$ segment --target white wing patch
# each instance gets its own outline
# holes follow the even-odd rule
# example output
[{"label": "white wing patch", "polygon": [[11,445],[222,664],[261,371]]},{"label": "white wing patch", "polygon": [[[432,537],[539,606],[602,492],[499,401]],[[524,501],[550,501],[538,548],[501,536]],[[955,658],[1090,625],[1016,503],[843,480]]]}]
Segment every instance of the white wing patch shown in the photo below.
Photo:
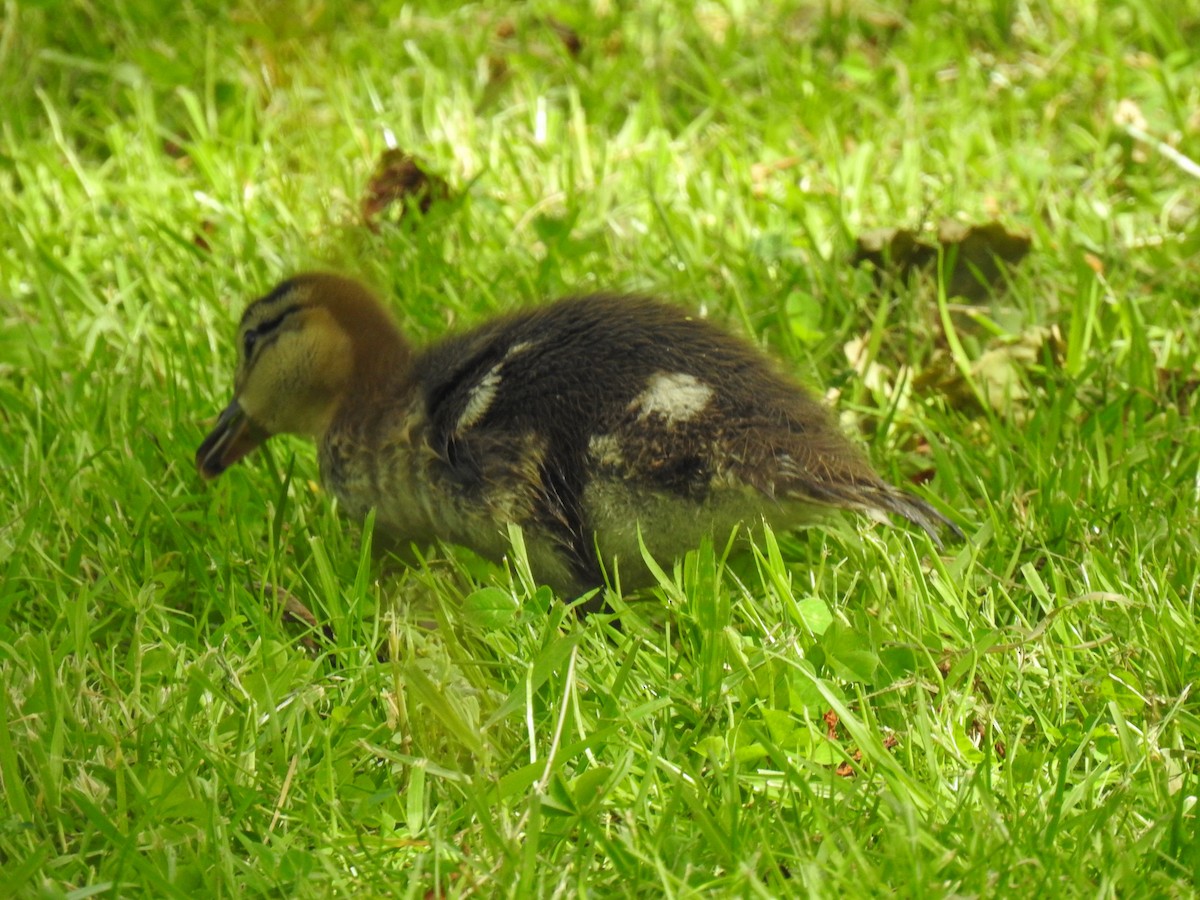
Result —
[{"label": "white wing patch", "polygon": [[520,341],[510,346],[506,352],[503,361],[507,361],[520,354],[532,349],[536,346],[534,342],[528,341]]},{"label": "white wing patch", "polygon": [[461,433],[470,428],[485,415],[495,398],[501,383],[500,369],[504,363],[500,363],[490,369],[469,392],[467,403],[455,426],[455,431]]},{"label": "white wing patch", "polygon": [[514,357],[535,348],[536,343],[527,341],[521,341],[510,346],[501,361],[486,372],[482,378],[470,390],[467,402],[455,426],[455,431],[460,434],[473,426],[486,414],[498,393],[502,381],[501,371],[505,364]]},{"label": "white wing patch", "polygon": [[639,409],[638,420],[644,420],[653,415],[661,416],[668,427],[693,419],[704,410],[711,400],[714,390],[689,373],[669,373],[659,372],[649,377],[645,390],[637,396],[630,406],[630,410]]}]

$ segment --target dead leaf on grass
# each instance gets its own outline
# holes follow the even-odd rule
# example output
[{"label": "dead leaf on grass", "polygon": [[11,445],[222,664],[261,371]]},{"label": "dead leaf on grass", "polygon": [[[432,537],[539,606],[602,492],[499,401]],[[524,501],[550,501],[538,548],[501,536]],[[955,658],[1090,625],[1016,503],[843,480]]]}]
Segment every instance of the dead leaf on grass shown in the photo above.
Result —
[{"label": "dead leaf on grass", "polygon": [[[858,763],[862,761],[862,753],[860,749],[856,749],[850,753],[850,760],[842,762],[835,767],[835,774],[841,777],[855,777],[857,773],[851,762]],[[828,740],[836,742],[840,740],[838,729],[840,722],[838,714],[832,710],[828,710],[822,717],[827,729],[826,736]],[[889,732],[883,736],[883,747],[890,750],[897,746],[899,742],[894,733]]]},{"label": "dead leaf on grass", "polygon": [[843,351],[847,360],[862,381],[870,390],[881,393],[890,399],[894,399],[893,391],[897,383],[903,384],[907,379],[907,367],[901,365],[901,371],[896,373],[869,355],[870,335],[866,334],[861,337],[851,339],[843,345]]},{"label": "dead leaf on grass", "polygon": [[829,710],[824,714],[823,719],[826,725],[827,731],[827,737],[831,740],[838,740],[837,728],[839,723],[839,717],[833,710]]},{"label": "dead leaf on grass", "polygon": [[572,58],[578,58],[583,48],[583,43],[578,33],[568,25],[553,17],[546,17],[546,24],[560,40]]},{"label": "dead leaf on grass", "polygon": [[1156,378],[1159,391],[1162,399],[1176,408],[1181,415],[1187,416],[1192,405],[1192,398],[1200,386],[1200,380],[1192,368],[1185,371],[1173,368],[1159,367],[1156,371]]},{"label": "dead leaf on grass", "polygon": [[216,233],[216,224],[207,218],[201,221],[198,229],[193,233],[192,244],[202,251],[211,252],[211,246],[207,237]]},{"label": "dead leaf on grass", "polygon": [[990,342],[985,350],[970,364],[967,377],[947,349],[937,349],[914,381],[913,389],[926,393],[937,393],[943,396],[952,408],[980,410],[982,398],[995,413],[1017,422],[1024,420],[1030,396],[1029,383],[1037,380],[1046,365],[1060,366],[1067,350],[1058,326],[1037,326],[1014,338],[999,338]]},{"label": "dead leaf on grass", "polygon": [[888,228],[865,232],[858,237],[852,264],[871,263],[878,272],[906,278],[915,271],[932,269],[936,265],[940,251],[947,267],[947,295],[979,301],[1001,286],[1007,273],[1027,255],[1031,247],[1030,236],[1008,230],[997,221],[970,226],[948,219],[939,228],[936,235],[926,236],[915,230]]},{"label": "dead leaf on grass", "polygon": [[519,40],[527,41],[526,49],[538,56],[545,56],[551,51],[537,40],[546,30],[553,34],[572,58],[579,58],[584,46],[582,38],[572,27],[552,16],[536,16],[520,24],[527,27],[523,30],[518,28],[518,23],[510,18],[501,18],[492,31],[496,39],[503,43]]},{"label": "dead leaf on grass", "polygon": [[282,602],[282,621],[301,624],[308,627],[311,631],[300,636],[300,643],[311,653],[319,653],[322,648],[313,635],[318,634],[330,645],[335,641],[332,626],[320,624],[313,613],[294,595],[284,589],[269,584],[255,582],[250,585],[252,591],[262,593],[266,596]]},{"label": "dead leaf on grass", "polygon": [[928,243],[919,239],[916,232],[908,229],[882,228],[868,231],[858,235],[852,264],[857,266],[865,262],[873,264],[880,272],[890,272],[906,277],[914,268],[922,268],[937,260],[936,249]]},{"label": "dead leaf on grass", "polygon": [[[849,761],[844,761],[837,766],[835,770],[835,774],[840,777],[847,778],[851,778],[856,776],[856,771]],[[853,762],[861,762],[861,751],[856,750],[852,755]]]},{"label": "dead leaf on grass", "polygon": [[362,198],[360,208],[364,222],[372,231],[379,232],[379,220],[383,213],[393,206],[399,211],[393,215],[397,221],[403,216],[406,204],[410,202],[425,214],[435,201],[447,199],[452,193],[445,179],[427,172],[419,165],[416,159],[401,149],[393,148],[382,153]]}]

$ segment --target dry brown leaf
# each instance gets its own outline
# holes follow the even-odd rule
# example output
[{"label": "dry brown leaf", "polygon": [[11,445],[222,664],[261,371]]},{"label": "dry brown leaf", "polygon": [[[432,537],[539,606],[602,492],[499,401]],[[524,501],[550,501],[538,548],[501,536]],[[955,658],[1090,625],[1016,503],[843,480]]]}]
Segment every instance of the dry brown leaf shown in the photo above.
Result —
[{"label": "dry brown leaf", "polygon": [[569,26],[554,17],[546,17],[546,23],[559,39],[573,58],[578,58],[583,48],[582,40],[576,31]]},{"label": "dry brown leaf", "polygon": [[[493,33],[497,41],[507,44],[515,39],[526,38],[525,48],[536,55],[543,57],[553,51],[535,38],[530,39],[529,35],[536,34],[535,29],[544,28],[552,32],[572,58],[576,59],[581,55],[584,46],[582,38],[572,27],[552,16],[528,18],[523,24],[525,30],[519,30],[517,22],[510,18],[502,18],[495,27]],[[503,67],[507,69],[507,64],[502,57],[493,56]],[[511,48],[500,48],[504,53]]]},{"label": "dry brown leaf", "polygon": [[206,252],[211,252],[211,246],[207,237],[216,233],[216,224],[207,218],[201,221],[198,229],[193,234],[192,242],[194,246]]},{"label": "dry brown leaf", "polygon": [[[869,335],[865,334],[861,337],[853,338],[843,345],[843,351],[848,362],[862,381],[870,390],[880,392],[891,398],[895,382],[904,380],[896,377],[896,373],[879,362],[873,359],[868,362]],[[902,370],[900,375],[907,375]]]},{"label": "dry brown leaf", "polygon": [[837,728],[839,723],[839,718],[835,711],[829,710],[824,714],[823,719],[827,728],[827,737],[831,740],[838,740]]},{"label": "dry brown leaf", "polygon": [[1200,379],[1193,370],[1183,371],[1171,368],[1159,367],[1156,371],[1156,377],[1158,388],[1163,400],[1171,404],[1183,415],[1188,415],[1192,396],[1200,386]]},{"label": "dry brown leaf", "polygon": [[938,240],[948,259],[952,249],[957,251],[953,270],[947,290],[948,296],[961,296],[976,300],[984,299],[992,289],[1002,285],[1006,271],[1017,265],[1028,253],[1031,247],[1031,240],[1027,235],[1010,232],[997,222],[968,227],[952,221],[943,224],[939,231]]},{"label": "dry brown leaf", "polygon": [[1020,376],[1038,357],[1036,347],[1023,343],[1003,345],[986,351],[971,364],[971,374],[992,407],[999,413],[1010,413],[1016,405],[1023,404],[1028,398],[1029,392]]},{"label": "dry brown leaf", "polygon": [[881,272],[890,272],[904,277],[914,269],[924,267],[936,261],[937,255],[934,247],[918,238],[914,231],[906,229],[883,228],[863,232],[857,239],[852,264],[859,265],[868,261]]},{"label": "dry brown leaf", "polygon": [[508,78],[510,71],[507,61],[504,57],[494,54],[490,54],[487,58],[487,69],[488,75],[487,80],[489,87],[495,88]]},{"label": "dry brown leaf", "polygon": [[1017,339],[994,339],[970,365],[970,379],[966,378],[948,350],[937,349],[914,380],[914,389],[924,393],[933,392],[940,393],[951,407],[962,410],[979,409],[980,394],[985,398],[989,407],[1000,415],[1019,421],[1026,415],[1030,376],[1037,373],[1044,359],[1058,365],[1065,356],[1065,342],[1057,326],[1037,326],[1029,329]]},{"label": "dry brown leaf", "polygon": [[[308,627],[314,633],[318,633],[331,645],[334,641],[334,634],[330,625],[320,625],[313,613],[296,597],[288,591],[269,584],[254,582],[250,586],[255,593],[261,591],[265,596],[273,598],[282,602],[282,612],[281,619],[286,622],[300,623]],[[319,653],[321,648],[311,632],[300,636],[300,643],[311,653]]]},{"label": "dry brown leaf", "polygon": [[382,154],[364,193],[360,207],[363,220],[372,231],[379,231],[378,217],[395,204],[399,212],[394,216],[398,220],[404,213],[405,203],[408,198],[422,213],[426,213],[434,202],[448,198],[452,194],[445,180],[422,169],[415,159],[403,150],[392,148]]},{"label": "dry brown leaf", "polygon": [[1028,254],[1032,240],[1026,235],[1009,231],[997,221],[970,226],[949,219],[940,226],[936,235],[928,238],[910,229],[881,229],[865,232],[858,237],[852,263],[856,266],[868,261],[879,271],[905,278],[916,270],[930,269],[936,264],[940,250],[948,268],[946,294],[978,301],[1003,284],[1005,274]]},{"label": "dry brown leaf", "polygon": [[[844,761],[835,767],[835,774],[841,777],[856,777],[856,771],[851,762],[858,763],[862,761],[862,751],[856,748],[850,755],[850,761]],[[838,728],[840,721],[839,717],[835,711],[829,710],[822,717],[827,729],[827,739],[834,741],[839,741]],[[894,734],[889,732],[883,737],[883,745],[885,749],[891,749],[898,745],[898,739]]]},{"label": "dry brown leaf", "polygon": [[[855,777],[857,773],[849,761],[845,761],[836,766],[835,773],[840,777]],[[852,761],[856,763],[861,762],[862,758],[861,750],[856,750],[850,755]]]}]

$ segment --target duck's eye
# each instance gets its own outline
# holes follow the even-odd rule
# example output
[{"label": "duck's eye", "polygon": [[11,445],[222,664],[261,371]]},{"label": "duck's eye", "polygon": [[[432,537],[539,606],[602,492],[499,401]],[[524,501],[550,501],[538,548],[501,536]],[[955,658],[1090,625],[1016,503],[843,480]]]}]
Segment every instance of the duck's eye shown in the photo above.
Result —
[{"label": "duck's eye", "polygon": [[246,330],[242,338],[243,342],[243,360],[249,362],[258,343],[261,338],[272,336],[279,328],[286,318],[296,311],[299,307],[289,307],[278,316],[266,321],[258,321],[257,325]]}]

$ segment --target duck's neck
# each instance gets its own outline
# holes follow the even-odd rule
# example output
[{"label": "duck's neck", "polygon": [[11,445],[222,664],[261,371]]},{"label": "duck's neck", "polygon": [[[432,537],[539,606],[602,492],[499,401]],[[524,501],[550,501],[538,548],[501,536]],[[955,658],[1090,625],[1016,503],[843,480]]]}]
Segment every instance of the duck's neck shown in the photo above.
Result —
[{"label": "duck's neck", "polygon": [[398,403],[403,404],[405,394],[409,389],[412,351],[402,338],[396,343],[362,342],[355,346],[355,364],[350,376],[344,384],[324,435],[318,439],[318,445],[322,445],[330,434],[345,432],[356,434],[360,441],[365,433],[373,433],[379,425],[387,421],[389,411]]},{"label": "duck's neck", "polygon": [[413,351],[407,341],[393,328],[389,334],[378,332],[368,336],[359,336],[355,341],[355,364],[351,378],[358,388],[365,391],[392,388],[397,382],[405,380],[412,364]]},{"label": "duck's neck", "polygon": [[391,388],[398,379],[403,380],[410,367],[413,354],[412,349],[388,313],[375,298],[365,292],[346,296],[331,310],[343,332],[350,337],[354,362],[348,387],[350,394],[368,394]]}]

